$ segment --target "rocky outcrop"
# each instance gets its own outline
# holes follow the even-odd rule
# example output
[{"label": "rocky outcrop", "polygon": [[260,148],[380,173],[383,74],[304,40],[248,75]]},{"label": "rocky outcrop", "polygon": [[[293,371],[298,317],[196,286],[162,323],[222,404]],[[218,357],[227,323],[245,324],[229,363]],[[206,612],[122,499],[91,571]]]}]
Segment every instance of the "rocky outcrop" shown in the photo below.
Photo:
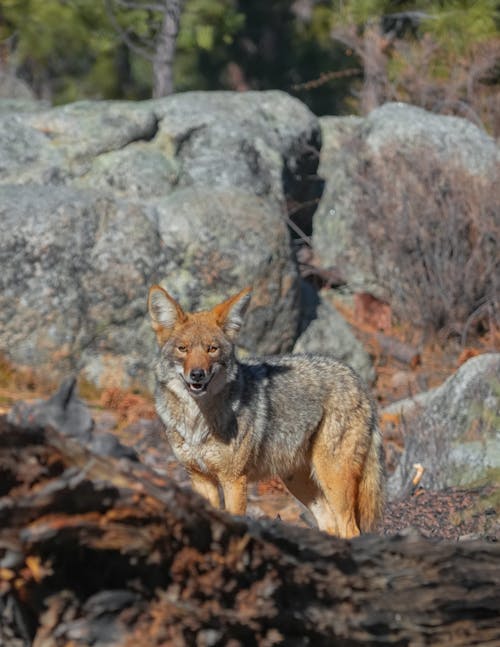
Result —
[{"label": "rocky outcrop", "polygon": [[[493,140],[467,120],[437,116],[404,104],[387,104],[365,117],[321,118],[323,142],[319,172],[320,122],[300,102],[280,92],[246,93],[183,93],[165,99],[141,102],[81,102],[51,109],[34,101],[0,101],[0,216],[3,234],[0,240],[0,351],[15,363],[35,366],[56,378],[78,369],[95,384],[129,386],[143,381],[154,352],[153,336],[145,314],[147,289],[159,281],[189,310],[210,307],[248,284],[254,287],[252,303],[239,343],[245,353],[322,350],[346,360],[369,381],[374,377],[370,359],[333,308],[321,301],[312,316],[302,299],[300,282],[286,219],[288,215],[307,230],[326,179],[326,188],[314,218],[313,237],[315,257],[323,268],[345,278],[348,292],[368,292],[388,302],[399,317],[398,303],[411,302],[405,317],[413,320],[435,298],[430,318],[439,322],[448,307],[451,323],[467,321],[471,304],[484,303],[484,294],[494,294],[498,265],[490,251],[494,241],[488,229],[470,237],[480,241],[470,265],[461,261],[463,234],[469,223],[449,227],[456,235],[458,266],[469,273],[467,286],[449,265],[439,274],[446,279],[436,294],[412,279],[412,256],[419,253],[413,238],[393,225],[400,205],[408,202],[406,172],[422,163],[422,150],[437,164],[458,166],[465,187],[469,177],[484,180],[484,195],[494,205],[499,151]],[[387,233],[407,245],[408,268],[401,268],[384,242]],[[441,260],[448,257],[437,243],[427,249],[439,272]],[[460,193],[444,173],[444,194],[461,199]],[[432,219],[422,228],[422,241],[433,239]],[[375,181],[385,171],[389,184],[379,189]],[[372,219],[382,192],[385,207]],[[423,199],[432,206],[437,196],[423,192]],[[461,308],[457,291],[467,294],[468,302]],[[381,243],[373,246],[373,230]]]},{"label": "rocky outcrop", "polygon": [[349,325],[342,317],[331,302],[324,298],[320,298],[314,289],[308,283],[302,282],[302,323],[303,329],[294,346],[294,353],[327,353],[346,363],[357,371],[367,384],[372,384],[375,378],[375,373],[371,359],[363,345],[355,336]]},{"label": "rocky outcrop", "polygon": [[497,482],[500,471],[500,354],[491,353],[478,356],[469,360],[440,386],[426,393],[419,394],[417,398],[400,401],[385,409],[384,413],[399,417],[404,430],[405,448],[397,469],[389,481],[389,490],[392,496],[397,496],[413,474],[413,464],[420,463],[425,469],[421,484],[428,489],[440,489],[452,486],[469,486],[480,483]]},{"label": "rocky outcrop", "polygon": [[56,377],[78,368],[95,384],[129,386],[144,378],[153,354],[153,338],[145,313],[148,286],[161,281],[186,309],[209,307],[246,285],[254,285],[253,300],[241,338],[241,347],[248,352],[272,353],[291,349],[298,333],[300,314],[300,285],[285,218],[289,202],[307,201],[321,189],[315,176],[320,140],[318,121],[301,103],[280,92],[260,93],[189,93],[141,103],[115,102],[82,102],[52,109],[18,111],[0,110],[0,218],[2,222],[0,294],[0,350],[16,363],[33,365]]},{"label": "rocky outcrop", "polygon": [[[325,189],[314,218],[313,244],[322,264],[340,267],[351,291],[370,292],[376,296],[392,301],[392,297],[401,292],[411,293],[412,286],[401,285],[409,280],[389,255],[387,240],[397,234],[407,238],[406,246],[417,244],[397,222],[404,218],[421,219],[420,233],[424,242],[435,233],[435,221],[444,218],[443,204],[455,199],[459,204],[470,197],[461,193],[476,180],[484,183],[483,195],[497,191],[500,156],[496,142],[467,119],[436,115],[416,107],[400,103],[391,103],[376,109],[365,118],[353,117],[324,117],[320,120],[323,136],[323,143],[319,173],[325,180]],[[417,200],[421,200],[432,217],[426,222]],[[442,181],[425,177],[430,168]]]}]

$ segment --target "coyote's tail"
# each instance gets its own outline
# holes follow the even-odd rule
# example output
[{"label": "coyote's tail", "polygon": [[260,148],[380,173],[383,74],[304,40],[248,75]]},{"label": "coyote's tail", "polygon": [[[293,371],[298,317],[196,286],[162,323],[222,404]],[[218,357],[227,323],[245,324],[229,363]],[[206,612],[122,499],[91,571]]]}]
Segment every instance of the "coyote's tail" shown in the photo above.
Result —
[{"label": "coyote's tail", "polygon": [[373,419],[373,430],[371,438],[371,444],[366,458],[362,475],[359,487],[358,502],[358,521],[361,532],[367,532],[373,530],[382,516],[385,502],[385,461],[384,452],[381,435],[377,425],[375,416]]}]

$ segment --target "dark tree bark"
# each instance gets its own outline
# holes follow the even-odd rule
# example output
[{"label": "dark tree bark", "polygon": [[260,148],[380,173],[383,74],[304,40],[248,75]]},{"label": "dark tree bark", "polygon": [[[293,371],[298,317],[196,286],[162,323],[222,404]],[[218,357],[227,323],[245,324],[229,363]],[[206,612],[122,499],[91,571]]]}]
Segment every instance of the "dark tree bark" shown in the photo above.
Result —
[{"label": "dark tree bark", "polygon": [[67,645],[240,645],[402,645],[463,646],[500,644],[498,609],[500,574],[500,546],[484,542],[462,543],[432,543],[414,535],[393,537],[365,536],[352,541],[336,540],[320,533],[275,522],[250,522],[216,511],[190,491],[183,490],[139,464],[91,454],[76,441],[49,429],[21,429],[0,418],[0,643],[11,647],[32,644],[36,647]]}]

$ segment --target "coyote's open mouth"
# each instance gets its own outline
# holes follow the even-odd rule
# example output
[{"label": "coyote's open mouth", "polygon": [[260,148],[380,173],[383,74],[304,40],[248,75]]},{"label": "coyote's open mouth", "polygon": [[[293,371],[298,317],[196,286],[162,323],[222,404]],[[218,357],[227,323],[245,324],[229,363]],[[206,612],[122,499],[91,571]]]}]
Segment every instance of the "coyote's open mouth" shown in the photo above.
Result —
[{"label": "coyote's open mouth", "polygon": [[196,396],[204,394],[207,390],[208,386],[213,376],[212,374],[208,379],[200,382],[194,381],[189,381],[185,380],[186,387],[191,394]]},{"label": "coyote's open mouth", "polygon": [[206,390],[207,384],[203,383],[189,383],[188,386],[189,390],[194,393],[200,393]]}]

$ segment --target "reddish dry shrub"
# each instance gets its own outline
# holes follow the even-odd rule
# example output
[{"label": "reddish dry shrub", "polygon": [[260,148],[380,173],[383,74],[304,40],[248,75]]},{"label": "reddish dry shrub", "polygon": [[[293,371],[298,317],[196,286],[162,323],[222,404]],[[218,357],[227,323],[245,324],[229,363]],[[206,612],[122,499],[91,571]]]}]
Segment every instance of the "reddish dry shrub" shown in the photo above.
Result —
[{"label": "reddish dry shrub", "polygon": [[423,149],[410,159],[398,151],[385,151],[381,159],[360,162],[360,181],[363,189],[358,206],[358,234],[367,239],[374,258],[373,269],[377,280],[391,296],[391,304],[398,318],[410,321],[427,330],[461,335],[463,344],[472,329],[482,332],[500,328],[500,183],[477,175],[472,176],[456,163],[444,163],[431,151]]},{"label": "reddish dry shrub", "polygon": [[390,333],[392,325],[392,319],[391,306],[370,294],[366,292],[354,293],[354,319],[362,325],[368,326],[375,330]]},{"label": "reddish dry shrub", "polygon": [[392,57],[394,75],[392,87],[393,93],[390,99],[412,103],[433,112],[464,117],[485,128],[495,137],[500,136],[500,102],[498,98],[499,67],[500,59],[500,41],[496,38],[469,44],[467,53],[450,59],[450,52],[446,52],[428,32],[419,40],[399,40],[395,42]]},{"label": "reddish dry shrub", "polygon": [[57,385],[54,381],[43,374],[28,366],[17,366],[8,359],[4,354],[0,353],[0,389],[2,392],[0,398],[4,397],[8,401],[13,400],[25,393],[30,393],[31,396],[49,394],[54,391]]},{"label": "reddish dry shrub", "polygon": [[111,409],[117,412],[122,422],[130,423],[142,418],[151,419],[155,418],[155,411],[154,404],[149,400],[143,396],[128,392],[118,388],[114,387],[105,390],[102,394],[100,400],[100,404],[105,408]]}]

